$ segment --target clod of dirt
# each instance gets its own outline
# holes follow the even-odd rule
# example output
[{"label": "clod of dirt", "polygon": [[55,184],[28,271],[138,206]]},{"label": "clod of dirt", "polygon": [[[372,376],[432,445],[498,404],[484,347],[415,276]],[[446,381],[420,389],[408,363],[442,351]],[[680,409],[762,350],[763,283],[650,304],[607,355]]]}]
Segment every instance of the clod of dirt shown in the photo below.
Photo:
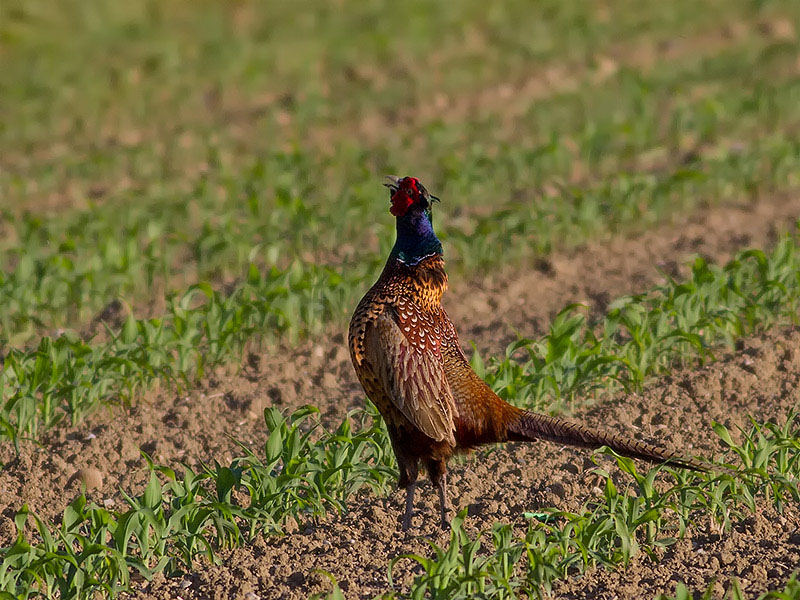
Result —
[{"label": "clod of dirt", "polygon": [[12,519],[4,516],[0,516],[0,547],[6,547],[12,545],[17,536],[17,529]]},{"label": "clod of dirt", "polygon": [[70,478],[67,483],[67,487],[77,480],[80,481],[85,487],[86,491],[102,488],[103,482],[103,478],[101,472],[94,468],[82,468],[75,472]]},{"label": "clod of dirt", "polygon": [[792,22],[787,19],[777,19],[769,21],[765,21],[759,24],[759,28],[763,35],[773,38],[778,41],[793,41],[796,35],[795,28]]}]

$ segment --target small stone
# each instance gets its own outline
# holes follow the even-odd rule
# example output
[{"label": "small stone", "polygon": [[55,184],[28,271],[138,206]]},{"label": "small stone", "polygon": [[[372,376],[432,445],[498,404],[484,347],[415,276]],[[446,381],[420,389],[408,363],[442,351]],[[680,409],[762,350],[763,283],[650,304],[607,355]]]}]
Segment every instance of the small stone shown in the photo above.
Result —
[{"label": "small stone", "polygon": [[251,592],[249,592],[244,595],[244,599],[247,600],[261,600],[261,598],[258,594]]},{"label": "small stone", "polygon": [[180,582],[179,587],[183,590],[185,590],[192,586],[192,582],[188,579],[184,579]]},{"label": "small stone", "polygon": [[88,491],[102,488],[103,482],[103,478],[101,472],[94,468],[82,468],[75,472],[70,478],[68,482],[68,486],[73,480],[79,480],[84,485],[86,490]]}]

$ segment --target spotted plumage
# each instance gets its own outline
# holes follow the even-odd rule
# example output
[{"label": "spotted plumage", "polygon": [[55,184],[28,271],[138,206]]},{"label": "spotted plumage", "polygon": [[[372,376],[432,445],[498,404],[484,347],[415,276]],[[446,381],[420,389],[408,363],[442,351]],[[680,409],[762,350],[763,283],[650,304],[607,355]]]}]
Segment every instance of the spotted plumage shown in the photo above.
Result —
[{"label": "spotted plumage", "polygon": [[453,454],[484,444],[508,441],[533,441],[540,439],[582,447],[597,448],[605,445],[624,455],[657,463],[667,462],[690,469],[705,470],[705,465],[699,461],[683,458],[676,452],[614,434],[598,432],[576,423],[519,409],[500,399],[473,371],[459,344],[456,331],[441,304],[447,281],[441,244],[433,231],[431,205],[434,199],[416,178],[391,178],[389,183],[392,214],[397,218],[397,240],[380,277],[359,303],[351,320],[348,339],[352,362],[368,397],[376,404],[386,422],[400,471],[399,485],[407,490],[403,529],[409,528],[419,465],[423,464],[439,492],[442,526],[447,524],[446,463]]}]

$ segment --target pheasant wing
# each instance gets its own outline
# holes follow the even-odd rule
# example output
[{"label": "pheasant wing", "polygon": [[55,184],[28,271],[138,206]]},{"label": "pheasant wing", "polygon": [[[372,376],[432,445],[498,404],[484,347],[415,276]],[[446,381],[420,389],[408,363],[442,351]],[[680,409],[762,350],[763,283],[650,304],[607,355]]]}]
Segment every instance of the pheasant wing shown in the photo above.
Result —
[{"label": "pheasant wing", "polygon": [[[446,441],[455,446],[454,400],[445,375],[441,352],[441,341],[433,329],[426,327],[415,318],[418,327],[414,328],[397,319],[391,314],[384,313],[375,320],[368,329],[365,336],[365,353],[368,361],[375,371],[375,375],[393,404],[412,424],[429,437],[437,441]],[[408,315],[401,314],[400,319]]]}]

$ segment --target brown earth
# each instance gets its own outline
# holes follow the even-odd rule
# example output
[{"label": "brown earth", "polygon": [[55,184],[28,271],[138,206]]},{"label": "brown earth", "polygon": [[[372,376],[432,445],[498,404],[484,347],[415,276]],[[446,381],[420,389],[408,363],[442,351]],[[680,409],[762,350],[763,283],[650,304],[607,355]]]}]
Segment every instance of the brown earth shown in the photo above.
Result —
[{"label": "brown earth", "polygon": [[[436,495],[429,485],[421,485],[413,531],[403,535],[399,528],[402,492],[383,499],[365,494],[352,503],[349,514],[331,516],[284,537],[258,539],[250,546],[225,553],[221,566],[203,566],[184,579],[157,581],[144,588],[141,597],[156,598],[180,594],[181,598],[242,597],[250,592],[262,598],[305,598],[308,594],[325,590],[329,583],[314,571],[319,568],[332,573],[350,598],[369,597],[387,590],[386,570],[391,559],[404,553],[431,554],[428,540],[445,546],[449,534],[438,529]],[[707,456],[720,455],[720,445],[709,426],[712,419],[733,427],[748,427],[748,414],[760,421],[782,421],[797,401],[796,391],[800,376],[800,329],[785,329],[744,341],[740,350],[726,354],[720,361],[697,371],[686,370],[656,381],[641,395],[622,395],[578,416],[583,422],[666,442]],[[732,532],[722,534],[703,520],[678,544],[666,551],[657,563],[640,554],[630,566],[615,573],[600,569],[558,585],[554,595],[569,598],[646,598],[662,592],[673,592],[676,580],[704,589],[716,576],[724,590],[732,577],[738,577],[745,592],[751,594],[781,587],[800,563],[800,512],[793,506],[780,515],[765,503],[757,514],[736,524]],[[450,492],[455,505],[469,508],[466,529],[473,538],[496,522],[512,523],[519,535],[528,525],[522,513],[545,505],[573,511],[599,491],[588,453],[543,443],[530,445],[512,444],[497,450],[480,453],[451,467]],[[394,573],[396,580],[408,583],[415,573],[412,561],[401,561]]]},{"label": "brown earth", "polygon": [[[262,411],[268,405],[289,409],[309,402],[321,407],[324,424],[338,423],[348,410],[363,404],[363,394],[352,372],[341,331],[332,331],[327,337],[308,341],[297,348],[272,348],[256,354],[239,369],[221,370],[182,394],[168,389],[150,390],[130,408],[116,407],[99,412],[77,427],[59,427],[43,437],[39,445],[25,444],[18,459],[8,447],[0,448],[0,462],[7,464],[0,474],[0,547],[13,536],[12,513],[24,502],[47,519],[56,517],[77,492],[78,482],[70,478],[81,468],[97,468],[102,474],[102,486],[88,493],[95,502],[121,507],[120,489],[139,491],[148,472],[138,450],[145,450],[159,463],[172,466],[215,459],[224,465],[239,451],[228,435],[257,447],[265,440]],[[454,281],[445,302],[465,344],[472,339],[485,355],[499,354],[515,338],[514,329],[529,337],[541,334],[554,314],[569,302],[584,301],[595,315],[617,296],[646,289],[664,279],[659,269],[673,275],[685,273],[685,263],[694,253],[720,263],[742,246],[767,247],[800,216],[800,196],[715,207],[641,235],[598,242],[536,262],[524,270],[499,272],[473,281]],[[201,564],[188,580],[159,580],[141,588],[139,597],[229,598],[252,592],[263,598],[302,597],[325,588],[314,568],[324,568],[335,575],[353,598],[385,591],[388,560],[405,552],[430,553],[427,538],[445,544],[447,536],[434,527],[435,502],[426,483],[418,496],[417,530],[407,536],[399,533],[400,493],[381,499],[365,493],[351,504],[351,511],[283,537],[265,539],[225,554],[222,568]],[[718,449],[708,425],[712,418],[729,425],[746,424],[748,416],[780,420],[796,401],[795,389],[800,375],[799,331],[785,330],[745,341],[741,349],[702,369],[681,372],[654,382],[643,396],[620,396],[576,417],[588,423],[665,441],[693,451],[710,453]],[[693,561],[687,584],[706,580],[713,570],[725,581],[732,575],[746,577],[753,590],[780,587],[792,569],[774,566],[798,564],[797,510],[773,518],[766,506],[761,514],[721,539],[699,527],[655,565],[643,556],[635,559],[632,567],[615,574],[599,569],[580,580],[562,583],[557,592],[568,597],[602,596],[614,588],[622,598],[641,588],[651,594],[672,589],[671,574],[684,572],[687,553],[702,547],[710,559]],[[520,513],[542,504],[575,509],[591,494],[594,483],[586,453],[539,444],[496,449],[452,465],[451,493],[455,506],[470,506],[467,528],[476,533],[498,520],[525,526]],[[773,543],[763,556],[773,557],[765,575],[744,573],[761,553],[753,543]],[[406,560],[399,567],[398,576],[411,573]]]}]

